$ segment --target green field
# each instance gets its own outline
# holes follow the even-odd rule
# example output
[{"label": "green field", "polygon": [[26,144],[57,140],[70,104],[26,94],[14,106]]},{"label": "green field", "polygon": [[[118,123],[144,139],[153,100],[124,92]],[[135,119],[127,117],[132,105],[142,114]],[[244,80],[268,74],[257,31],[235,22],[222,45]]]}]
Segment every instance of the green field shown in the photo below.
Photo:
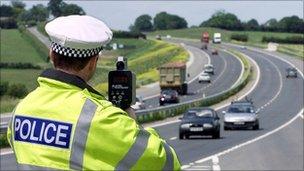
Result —
[{"label": "green field", "polygon": [[26,41],[22,38],[22,34],[16,29],[1,29],[1,57],[0,55],[1,62],[21,62],[26,63],[26,62],[30,63],[37,64],[45,63],[33,47]]},{"label": "green field", "polygon": [[[185,62],[188,58],[188,53],[181,47],[176,45],[170,44],[160,41],[151,40],[133,39],[114,39],[112,42],[125,45],[126,49],[120,49],[115,51],[105,52],[99,61],[97,70],[91,82],[95,87],[97,89],[105,94],[107,93],[107,75],[108,71],[115,69],[115,63],[118,56],[124,56],[128,58],[128,63],[129,69],[136,73],[137,81],[137,87],[157,81],[158,81],[159,77],[157,67],[165,63],[173,61],[181,61]],[[126,47],[133,47],[129,49]]]},{"label": "green field", "polygon": [[[300,36],[304,37],[303,34],[289,33],[268,32],[252,31],[231,31],[215,28],[206,28],[200,27],[198,28],[179,29],[177,30],[169,30],[157,31],[149,33],[148,35],[153,38],[157,35],[161,35],[163,36],[170,35],[174,37],[184,38],[195,39],[200,39],[203,31],[204,33],[206,30],[209,34],[211,38],[215,32],[220,33],[221,33],[222,37],[222,40],[226,42],[231,42],[246,45],[258,47],[262,48],[267,47],[267,44],[261,42],[263,36],[270,36],[283,38],[291,36]],[[280,44],[278,51],[281,52],[291,55],[296,55],[296,56],[304,58],[303,53],[303,45],[302,45]],[[230,37],[233,33],[242,34],[247,34],[248,36],[248,42],[244,43],[241,42],[231,41]]]}]

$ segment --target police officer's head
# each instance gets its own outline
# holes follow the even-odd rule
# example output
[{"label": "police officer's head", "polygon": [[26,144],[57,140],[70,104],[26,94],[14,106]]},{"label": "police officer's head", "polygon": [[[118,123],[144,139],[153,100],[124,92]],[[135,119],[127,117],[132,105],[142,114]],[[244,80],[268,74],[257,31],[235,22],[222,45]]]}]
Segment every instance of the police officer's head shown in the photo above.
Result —
[{"label": "police officer's head", "polygon": [[52,42],[50,50],[50,57],[53,63],[55,68],[71,73],[76,74],[80,76],[87,81],[91,78],[95,71],[98,58],[101,51],[103,45],[107,44],[112,38],[112,33],[110,29],[101,21],[95,18],[88,16],[70,15],[72,16],[60,17],[55,19],[47,24],[45,27],[46,32],[48,33],[50,37]]}]

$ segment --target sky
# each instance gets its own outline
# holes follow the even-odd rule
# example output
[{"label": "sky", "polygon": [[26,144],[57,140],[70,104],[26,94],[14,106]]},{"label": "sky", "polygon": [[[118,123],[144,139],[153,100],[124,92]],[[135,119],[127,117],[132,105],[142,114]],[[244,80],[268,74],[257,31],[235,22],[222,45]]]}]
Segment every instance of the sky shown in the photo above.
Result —
[{"label": "sky", "polygon": [[[188,26],[197,25],[211,17],[212,14],[218,10],[224,10],[236,14],[240,20],[245,21],[255,18],[259,23],[263,23],[272,18],[280,19],[286,16],[296,15],[303,19],[303,9],[304,1],[301,0],[297,1],[242,1],[219,1],[215,0],[211,1],[158,1],[88,1],[71,1],[64,1],[70,3],[74,3],[82,7],[88,15],[93,16],[102,20],[113,29],[128,30],[128,28],[135,20],[139,15],[148,14],[153,17],[158,13],[164,11],[184,17],[188,23]],[[25,1],[28,9],[33,5],[40,3],[47,5],[47,1],[29,1]],[[8,1],[3,3],[9,3]]]}]

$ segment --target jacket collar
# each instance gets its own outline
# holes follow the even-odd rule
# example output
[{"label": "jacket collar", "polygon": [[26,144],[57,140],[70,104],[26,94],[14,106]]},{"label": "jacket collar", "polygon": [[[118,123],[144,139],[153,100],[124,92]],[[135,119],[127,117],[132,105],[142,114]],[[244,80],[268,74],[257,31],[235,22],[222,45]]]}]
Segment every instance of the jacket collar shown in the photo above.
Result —
[{"label": "jacket collar", "polygon": [[78,76],[66,73],[62,71],[53,69],[47,69],[41,73],[40,76],[41,77],[43,77],[55,80],[69,84],[73,85],[82,89],[86,89],[90,92],[98,95],[103,96],[97,91],[89,85],[81,78]]}]

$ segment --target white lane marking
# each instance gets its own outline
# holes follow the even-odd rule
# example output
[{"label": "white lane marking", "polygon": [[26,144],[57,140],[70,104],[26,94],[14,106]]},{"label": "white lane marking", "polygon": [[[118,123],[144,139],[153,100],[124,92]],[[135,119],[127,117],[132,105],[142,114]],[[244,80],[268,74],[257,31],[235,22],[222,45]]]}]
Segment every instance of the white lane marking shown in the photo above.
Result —
[{"label": "white lane marking", "polygon": [[[194,49],[198,50],[204,54],[207,58],[208,60],[207,64],[210,64],[211,62],[211,60],[209,54],[208,54],[202,50],[198,48],[193,46],[188,46]],[[197,79],[204,71],[203,71],[197,75],[192,79],[188,82],[191,83]]]},{"label": "white lane marking", "polygon": [[0,153],[1,157],[3,155],[13,154],[13,151],[10,149],[4,151],[2,150],[0,150],[1,151]]},{"label": "white lane marking", "polygon": [[212,158],[212,162],[213,164],[212,169],[216,171],[220,171],[221,169],[219,165],[219,160],[218,156],[213,156]]},{"label": "white lane marking", "polygon": [[215,154],[211,156],[203,158],[195,162],[197,163],[201,163],[207,161],[211,159],[215,156],[219,157],[240,148],[253,143],[275,133],[284,128],[290,124],[295,120],[303,113],[304,109],[303,107],[300,112],[295,116],[284,124],[277,128],[262,135],[253,139],[237,145],[230,148],[221,152]]},{"label": "white lane marking", "polygon": [[182,165],[181,168],[181,170],[184,170],[190,167],[190,165]]},{"label": "white lane marking", "polygon": [[217,82],[218,81],[221,76],[222,78],[222,76],[226,70],[227,68],[227,61],[221,56],[219,56],[223,59],[224,63],[224,67],[220,74],[219,74],[215,80],[212,80],[212,82],[206,86],[202,88],[197,90],[196,92],[200,92],[211,86]]},{"label": "white lane marking", "polygon": [[[262,58],[266,60],[274,66],[279,75],[280,84],[279,89],[273,98],[270,100],[263,106],[261,107],[265,107],[273,103],[273,101],[277,99],[277,98],[280,94],[282,90],[283,86],[283,82],[282,75],[277,65],[276,66],[273,62],[266,58]],[[257,111],[259,111],[263,108],[259,107],[261,108],[257,109]]]},{"label": "white lane marking", "polygon": [[304,119],[303,112],[300,116],[303,120]]},{"label": "white lane marking", "polygon": [[[239,100],[245,97],[253,91],[257,86],[260,81],[260,69],[257,63],[250,57],[244,54],[242,54],[246,57],[254,64],[257,69],[257,76],[254,84],[249,91],[248,91],[237,99],[238,100]],[[149,127],[158,127],[166,125],[176,123],[181,121],[177,119],[178,120],[174,120],[162,123],[151,124]],[[229,101],[228,103],[226,103],[216,108],[215,109],[215,110],[219,110],[230,105]]]},{"label": "white lane marking", "polygon": [[[189,50],[185,48],[187,52],[188,52],[190,57],[189,56],[189,60],[186,64],[188,69],[189,68],[191,68],[189,67],[193,64],[194,60],[194,56],[193,53]],[[184,45],[181,46],[186,47]]]},{"label": "white lane marking", "polygon": [[178,138],[177,137],[174,137],[170,138],[170,140],[174,140]]},{"label": "white lane marking", "polygon": [[[254,64],[256,69],[257,69],[257,73],[256,80],[254,83],[254,84],[251,88],[251,89],[241,96],[236,99],[238,100],[242,99],[251,93],[257,86],[260,81],[261,76],[260,75],[261,73],[259,65],[257,64],[255,60],[254,60],[250,57],[249,56],[242,53],[242,55],[244,55],[246,57]],[[230,105],[229,101],[228,103],[225,104],[216,108],[215,109],[215,110],[219,110]]]},{"label": "white lane marking", "polygon": [[[240,81],[243,75],[244,75],[244,69],[245,71],[244,66],[244,65],[240,58],[238,57],[236,57],[239,61],[241,64],[241,69],[242,67],[241,74],[240,74],[238,79],[231,87],[231,88],[235,87]],[[233,56],[236,56],[234,54],[230,52],[225,49],[223,50]]]}]

